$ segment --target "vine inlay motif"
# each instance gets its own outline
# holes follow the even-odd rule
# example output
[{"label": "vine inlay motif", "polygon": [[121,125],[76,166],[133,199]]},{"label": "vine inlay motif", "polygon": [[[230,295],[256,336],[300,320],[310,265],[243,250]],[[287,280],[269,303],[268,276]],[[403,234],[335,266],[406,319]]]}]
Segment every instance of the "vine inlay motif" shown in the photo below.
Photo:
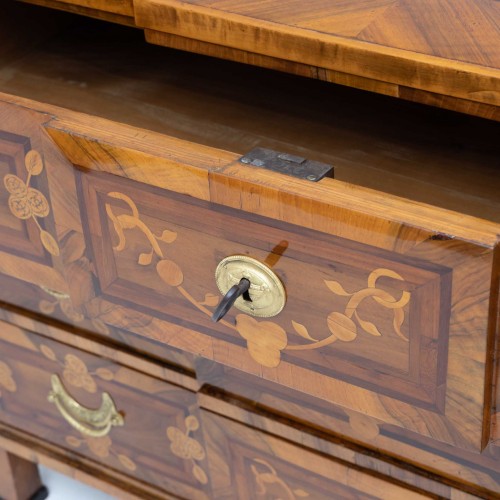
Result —
[{"label": "vine inlay motif", "polygon": [[[238,314],[234,325],[222,319],[219,323],[237,332],[246,341],[249,354],[255,361],[263,366],[273,368],[279,365],[283,351],[302,351],[319,349],[332,344],[337,341],[352,342],[358,337],[358,329],[372,336],[381,337],[382,333],[374,323],[363,318],[359,310],[360,305],[369,298],[388,310],[392,311],[394,332],[404,341],[408,343],[408,339],[403,333],[401,328],[405,320],[404,307],[410,302],[411,293],[403,290],[399,298],[395,297],[385,290],[377,287],[380,278],[388,278],[404,282],[403,276],[390,269],[377,268],[368,275],[366,288],[348,293],[339,282],[326,280],[324,284],[335,295],[348,298],[344,312],[333,311],[325,318],[329,333],[327,337],[320,340],[313,338],[306,326],[294,321],[290,322],[294,332],[308,343],[289,344],[289,334],[283,327],[272,321],[260,321],[246,314]],[[151,252],[139,254],[138,265],[151,265],[155,254],[158,260],[156,270],[160,278],[169,285],[176,288],[184,297],[207,316],[212,316],[212,311],[208,308],[217,306],[219,298],[212,294],[206,294],[203,301],[196,300],[182,285],[184,279],[182,270],[173,260],[166,258],[158,242],[173,243],[177,237],[177,233],[165,229],[160,237],[155,235],[141,219],[136,205],[129,197],[121,193],[111,192],[107,196],[124,201],[132,213],[115,216],[110,204],[106,204],[106,211],[113,224],[119,240],[114,248],[118,253],[126,248],[126,230],[137,228],[144,234],[151,246]]]},{"label": "vine inlay motif", "polygon": [[9,208],[12,214],[19,219],[24,220],[31,218],[35,223],[40,233],[41,242],[45,249],[53,256],[58,256],[60,253],[59,245],[54,237],[40,226],[37,218],[44,218],[48,216],[50,212],[50,207],[45,195],[35,188],[30,187],[31,177],[40,175],[44,168],[44,163],[42,157],[38,151],[31,149],[25,156],[25,166],[28,174],[26,182],[16,175],[12,174],[5,175],[4,180],[4,184],[10,195],[8,202]]},{"label": "vine inlay motif", "polygon": [[256,458],[252,461],[259,465],[259,466],[252,464],[251,469],[257,484],[257,488],[256,492],[258,496],[264,496],[268,495],[268,486],[273,484],[278,486],[281,491],[285,494],[285,497],[280,496],[275,498],[292,500],[296,500],[299,498],[306,498],[310,496],[309,493],[301,489],[293,489],[282,479],[278,475],[277,471],[266,461]]},{"label": "vine inlay motif", "polygon": [[184,433],[179,427],[169,426],[166,431],[167,436],[170,441],[170,451],[176,456],[184,460],[188,460],[192,462],[192,472],[195,478],[202,484],[208,484],[208,479],[206,473],[196,462],[204,459],[206,455],[204,448],[199,442],[190,436],[190,433],[196,431],[199,427],[199,421],[195,416],[190,415],[185,418],[184,423],[186,430]]}]

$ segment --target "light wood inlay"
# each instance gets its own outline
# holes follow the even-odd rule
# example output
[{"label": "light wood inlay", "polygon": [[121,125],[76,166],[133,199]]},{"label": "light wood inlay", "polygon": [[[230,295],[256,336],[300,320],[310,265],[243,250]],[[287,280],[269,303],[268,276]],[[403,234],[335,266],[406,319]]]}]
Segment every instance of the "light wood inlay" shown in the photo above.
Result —
[{"label": "light wood inlay", "polygon": [[[130,484],[130,493],[149,497],[230,498],[252,495],[297,498],[395,498],[432,495],[460,499],[472,494],[491,499],[499,492],[498,376],[500,185],[497,123],[397,100],[401,97],[492,118],[500,108],[495,101],[498,75],[485,13],[497,6],[485,1],[410,4],[405,1],[280,2],[143,0],[104,2],[97,0],[32,0],[39,4],[115,21],[142,22],[149,41],[312,77],[307,79],[148,45],[140,31],[61,13],[72,24],[55,36],[47,20],[54,12],[12,1],[0,24],[0,114],[0,348],[0,443],[7,449],[62,464],[68,456],[89,477],[100,463],[104,483]],[[220,299],[213,271],[224,256],[248,255],[270,265],[285,287],[288,302],[278,316],[260,319],[232,310],[217,324],[209,320]],[[335,177],[313,183],[245,165],[238,158],[257,145],[335,164]],[[104,393],[110,395],[124,423],[103,436],[80,424],[90,423]],[[69,416],[46,401],[50,388],[79,410]],[[17,32],[25,13],[41,12],[39,26],[31,19]],[[336,82],[384,94],[379,95],[326,83]],[[420,36],[431,25],[436,39]],[[451,15],[460,8],[463,27]]]}]

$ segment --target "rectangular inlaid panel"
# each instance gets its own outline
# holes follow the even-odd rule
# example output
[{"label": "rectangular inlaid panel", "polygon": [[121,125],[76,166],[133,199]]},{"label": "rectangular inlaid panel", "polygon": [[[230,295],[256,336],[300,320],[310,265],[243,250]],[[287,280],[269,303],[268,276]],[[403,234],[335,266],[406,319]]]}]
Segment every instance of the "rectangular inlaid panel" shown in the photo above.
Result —
[{"label": "rectangular inlaid panel", "polygon": [[[303,229],[247,216],[243,220],[240,213],[222,207],[159,192],[147,192],[122,183],[119,192],[114,191],[121,182],[117,179],[84,175],[82,191],[88,196],[83,212],[87,213],[101,292],[111,298],[133,302],[157,315],[176,316],[192,327],[236,345],[241,344],[241,336],[248,341],[249,355],[257,364],[267,368],[278,368],[282,358],[304,369],[366,386],[378,393],[408,399],[425,408],[442,408],[444,404],[442,388],[446,365],[437,361],[446,349],[450,301],[451,269],[418,259],[401,259],[394,263],[389,252],[382,252]],[[227,255],[249,255],[263,261],[275,259],[274,270],[283,281],[287,294],[286,307],[276,320],[280,326],[275,335],[283,345],[273,350],[272,345],[252,349],[252,335],[258,335],[259,323],[234,309],[218,327],[207,321],[219,299],[213,273],[219,261]],[[263,323],[271,328],[273,319]]]},{"label": "rectangular inlaid panel", "polygon": [[[76,197],[75,187],[70,188],[74,176],[73,167],[64,157],[40,126],[49,119],[47,115],[30,110],[2,104],[0,108],[0,271],[1,275],[0,300],[19,306],[25,309],[42,313],[79,327],[91,330],[100,335],[192,370],[193,364],[190,355],[128,332],[125,327],[132,325],[146,325],[150,320],[137,312],[130,311],[125,315],[114,304],[102,305],[91,301],[95,295],[93,288],[93,268],[85,253],[85,242],[83,238]],[[107,326],[99,317],[104,314],[115,317],[114,327]],[[54,212],[59,214],[59,227],[54,226]],[[48,169],[54,169],[49,181]]]},{"label": "rectangular inlaid panel", "polygon": [[270,435],[203,410],[202,415],[215,499],[230,499],[237,498],[243,500],[285,498],[292,500],[303,498],[318,499],[351,499],[374,500],[378,498],[389,500],[430,498],[430,496],[411,491],[374,475],[369,475],[340,461],[334,461],[311,451]]},{"label": "rectangular inlaid panel", "polygon": [[[486,362],[485,343],[492,255],[478,247],[444,237],[429,236],[403,255],[219,206],[98,174],[81,174],[80,197],[87,241],[91,244],[99,285],[99,295],[111,302],[133,305],[147,314],[197,333],[191,346],[179,331],[166,334],[170,343],[289,387],[430,437],[478,451],[482,449],[483,407],[475,388],[484,386],[484,374],[479,367]],[[229,255],[248,255],[271,265],[285,286],[287,299],[284,310],[275,318],[257,319],[233,309],[218,325],[209,320],[220,297],[213,277],[219,261]],[[483,325],[477,360],[456,351],[456,336],[461,336],[469,320],[462,308],[474,305],[475,327]],[[466,385],[455,385],[464,363],[469,363]],[[210,347],[201,340],[209,337]],[[474,378],[478,386],[469,386]]]},{"label": "rectangular inlaid panel", "polygon": [[[492,426],[493,349],[497,326],[498,265],[493,260],[499,225],[328,179],[315,184],[239,164],[234,154],[51,108],[57,119],[7,103],[0,108],[6,133],[41,138],[25,171],[14,175],[18,192],[9,184],[5,218],[33,221],[45,260],[43,264],[19,255],[14,245],[6,245],[0,264],[6,283],[21,281],[27,285],[6,300],[90,330],[128,342],[121,332],[131,332],[191,354],[209,359],[270,384],[286,401],[291,390],[298,406],[320,400],[326,414],[335,413],[363,423],[365,418],[391,432],[383,447],[398,454],[402,442],[410,443],[402,454],[412,461],[414,448],[427,438],[442,453],[455,453],[458,448],[478,457],[494,449]],[[273,268],[286,290],[287,302],[279,316],[259,320],[234,309],[217,325],[209,319],[221,297],[214,282],[214,272],[221,259],[236,254],[251,256]],[[51,210],[21,218],[23,206],[34,211],[28,194],[34,176],[45,181],[33,189],[44,196]],[[431,450],[424,461],[453,475],[453,461],[436,460]],[[24,298],[36,288],[45,297],[37,303]],[[334,421],[326,419],[327,431],[337,432]],[[12,194],[17,202],[13,209],[8,201]],[[360,432],[356,439],[370,443]]]},{"label": "rectangular inlaid panel", "polygon": [[[149,377],[103,358],[87,353],[0,321],[0,420],[4,423],[35,435],[64,448],[76,458],[81,455],[99,462],[102,466],[120,471],[161,489],[188,498],[207,498],[208,478],[206,472],[205,449],[201,433],[195,394],[172,384]],[[111,398],[113,409],[106,398]]]},{"label": "rectangular inlaid panel", "polygon": [[48,262],[44,247],[48,242],[48,235],[45,240],[40,237],[45,229],[46,219],[50,212],[49,202],[43,193],[46,189],[46,175],[41,158],[36,148],[38,134],[32,137],[30,131],[26,130],[23,135],[0,130],[0,174],[3,181],[3,185],[0,193],[0,248],[6,250],[12,250],[33,260],[44,263]]},{"label": "rectangular inlaid panel", "polygon": [[[225,366],[200,358],[196,367],[197,377],[203,388],[199,397],[200,407],[302,445],[387,475],[446,498],[450,498],[450,492],[444,490],[438,474],[446,473],[448,480],[447,485],[455,485],[458,490],[464,489],[482,498],[496,498],[500,492],[500,471],[497,448],[490,445],[479,455],[475,452],[454,447],[418,434],[410,434],[401,428],[355,411],[317,399]],[[401,455],[408,457],[412,464],[409,470],[394,470],[394,466],[403,469],[409,465],[400,460]],[[422,478],[436,480],[439,485],[426,483]],[[379,455],[380,450],[391,450],[388,454]],[[342,440],[347,440],[347,447],[342,446]]]}]

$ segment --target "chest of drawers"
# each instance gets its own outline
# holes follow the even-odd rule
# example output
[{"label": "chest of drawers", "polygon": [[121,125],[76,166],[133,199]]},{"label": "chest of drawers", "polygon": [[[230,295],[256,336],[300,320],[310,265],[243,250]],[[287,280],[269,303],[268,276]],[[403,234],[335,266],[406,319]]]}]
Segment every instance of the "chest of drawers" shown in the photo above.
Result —
[{"label": "chest of drawers", "polygon": [[[333,2],[315,2],[289,19],[273,2],[243,5],[157,0],[102,2],[36,0],[42,7],[8,1],[1,23],[0,76],[0,436],[3,498],[27,498],[40,488],[34,463],[43,463],[123,498],[492,498],[499,495],[498,430],[498,362],[500,191],[498,104],[498,32],[490,28],[499,17],[494,1],[461,12],[462,24],[481,22],[482,34],[463,38],[473,50],[455,62],[451,53],[424,54],[392,38],[381,44],[383,11],[405,20],[404,2],[374,2],[357,13]],[[218,323],[210,320],[222,297],[214,276],[221,260],[237,257],[227,269],[226,289],[244,277],[251,281],[249,290]],[[248,263],[275,275],[279,307],[268,313],[270,286]],[[256,148],[271,149],[274,163],[302,173],[298,178],[272,169]],[[334,166],[334,172],[319,180],[306,159]],[[371,20],[362,37],[344,31]]]}]

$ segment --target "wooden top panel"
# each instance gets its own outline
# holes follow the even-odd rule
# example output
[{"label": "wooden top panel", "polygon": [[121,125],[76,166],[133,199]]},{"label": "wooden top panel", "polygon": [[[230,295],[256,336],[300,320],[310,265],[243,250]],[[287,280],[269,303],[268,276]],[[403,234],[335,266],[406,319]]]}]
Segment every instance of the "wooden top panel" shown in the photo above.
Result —
[{"label": "wooden top panel", "polygon": [[144,27],[202,41],[365,77],[372,79],[488,104],[500,105],[500,3],[494,0],[379,0],[312,0],[305,2],[297,0],[135,0],[136,23]]},{"label": "wooden top panel", "polygon": [[183,3],[208,7],[218,11],[239,14],[255,20],[268,21],[281,25],[294,26],[323,33],[361,40],[389,47],[496,68],[500,67],[500,32],[498,26],[500,15],[500,4],[494,0],[418,0],[343,0],[267,0],[188,0]]},{"label": "wooden top panel", "polygon": [[[188,0],[182,3],[206,7],[224,13],[240,14],[252,20],[268,21],[281,25],[298,27],[323,33],[361,40],[385,46],[496,68],[500,65],[500,49],[498,23],[500,7],[495,0],[448,0],[437,2],[433,0],[421,0],[417,2],[410,0],[310,0],[306,2],[299,0],[267,0]],[[163,2],[158,3],[174,3],[169,1]]]}]

